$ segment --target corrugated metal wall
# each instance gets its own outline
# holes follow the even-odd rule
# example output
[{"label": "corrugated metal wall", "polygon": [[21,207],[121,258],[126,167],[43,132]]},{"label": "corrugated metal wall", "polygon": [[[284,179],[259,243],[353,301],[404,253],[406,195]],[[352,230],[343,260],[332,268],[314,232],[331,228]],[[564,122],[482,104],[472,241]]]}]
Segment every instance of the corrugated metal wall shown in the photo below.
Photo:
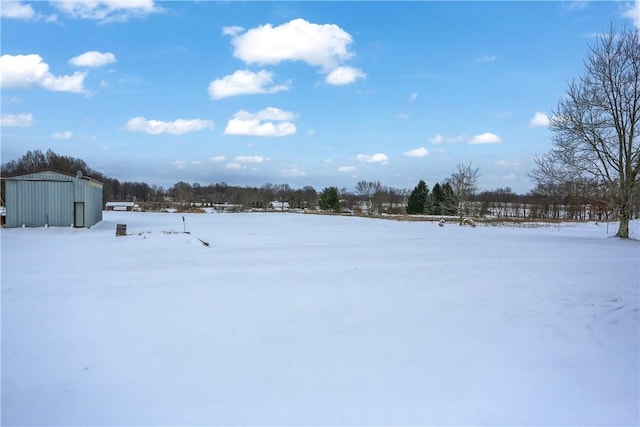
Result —
[{"label": "corrugated metal wall", "polygon": [[43,172],[6,179],[6,227],[20,227],[24,225],[30,227],[40,227],[47,224],[51,226],[69,226],[74,225],[74,202],[84,202],[84,219],[78,226],[91,227],[102,220],[102,185],[94,181],[70,176],[53,172]]},{"label": "corrugated metal wall", "polygon": [[19,227],[23,225],[30,227],[39,227],[47,224],[51,226],[70,226],[73,222],[73,182],[45,181],[6,181],[7,227]]},{"label": "corrugated metal wall", "polygon": [[92,181],[84,180],[79,180],[76,184],[76,202],[84,202],[85,204],[84,211],[85,209],[85,226],[88,227],[94,225],[102,220],[102,185]]}]

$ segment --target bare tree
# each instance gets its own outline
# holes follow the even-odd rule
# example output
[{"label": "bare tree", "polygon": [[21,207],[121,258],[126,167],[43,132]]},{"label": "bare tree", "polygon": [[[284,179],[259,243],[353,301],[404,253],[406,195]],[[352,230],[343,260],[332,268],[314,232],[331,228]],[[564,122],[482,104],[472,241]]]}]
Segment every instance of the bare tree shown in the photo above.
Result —
[{"label": "bare tree", "polygon": [[265,183],[260,189],[260,198],[259,203],[257,207],[263,209],[267,208],[271,202],[275,201],[275,196],[277,192],[277,188],[274,184],[270,183]]},{"label": "bare tree", "polygon": [[562,162],[560,158],[552,151],[541,156],[533,157],[537,168],[529,173],[529,177],[538,185],[559,185],[568,181],[577,180],[581,172],[572,169]]},{"label": "bare tree", "polygon": [[356,192],[362,199],[366,206],[367,214],[372,215],[376,209],[374,205],[374,195],[382,190],[382,184],[378,181],[366,181],[362,180],[364,181],[359,181],[356,185]]},{"label": "bare tree", "polygon": [[[584,62],[585,74],[570,83],[565,97],[560,102],[550,122],[550,129],[554,132],[553,147],[547,157],[538,162],[538,168],[553,165],[551,172],[561,171],[570,176],[588,176],[608,184],[613,203],[621,222],[616,236],[628,239],[633,195],[638,184],[640,168],[640,73],[640,47],[638,29],[623,30],[621,34],[616,34],[612,26],[609,33],[598,38],[595,46],[591,47],[588,56]],[[539,170],[544,175],[550,171]]]},{"label": "bare tree", "polygon": [[399,213],[401,209],[403,209],[406,204],[406,200],[408,196],[408,190],[389,187],[387,192],[388,198],[387,202],[389,203],[389,213]]},{"label": "bare tree", "polygon": [[173,186],[169,191],[173,196],[174,202],[179,203],[183,207],[188,206],[194,199],[194,190],[192,186],[186,182],[180,181]]},{"label": "bare tree", "polygon": [[281,212],[285,210],[285,203],[291,204],[291,195],[293,191],[289,185],[285,183],[275,186],[275,195],[279,204]]},{"label": "bare tree", "polygon": [[382,214],[385,210],[385,203],[388,203],[389,199],[389,188],[382,185],[378,181],[378,186],[375,192],[371,197],[372,213],[378,214]]},{"label": "bare tree", "polygon": [[468,215],[470,210],[470,199],[477,191],[477,181],[479,177],[479,169],[472,167],[471,163],[467,164],[460,163],[446,181],[450,186],[453,192],[455,199],[458,203],[458,212],[460,216],[460,223],[461,225],[464,214]]}]

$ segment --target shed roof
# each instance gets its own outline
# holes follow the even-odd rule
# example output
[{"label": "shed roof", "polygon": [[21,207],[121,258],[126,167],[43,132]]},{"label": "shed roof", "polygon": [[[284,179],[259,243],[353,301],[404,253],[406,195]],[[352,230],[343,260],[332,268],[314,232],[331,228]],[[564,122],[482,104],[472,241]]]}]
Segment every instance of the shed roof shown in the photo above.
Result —
[{"label": "shed roof", "polygon": [[78,176],[70,173],[52,170],[42,170],[42,171],[31,173],[6,177],[1,178],[5,180],[18,181],[66,181],[70,182],[74,179],[82,179],[98,185],[103,186],[103,183],[91,177],[82,175],[78,177]]},{"label": "shed roof", "polygon": [[111,202],[107,202],[106,205],[108,207],[120,206],[127,207],[132,207],[136,206],[136,203],[134,202],[119,202],[109,201]]}]

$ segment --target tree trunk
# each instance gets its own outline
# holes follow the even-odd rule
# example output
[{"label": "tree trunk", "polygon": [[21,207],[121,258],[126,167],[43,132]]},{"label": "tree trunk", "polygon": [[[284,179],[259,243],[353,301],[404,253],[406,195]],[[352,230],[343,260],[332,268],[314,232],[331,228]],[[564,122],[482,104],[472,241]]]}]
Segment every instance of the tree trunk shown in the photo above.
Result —
[{"label": "tree trunk", "polygon": [[619,212],[620,220],[618,232],[616,233],[616,237],[628,239],[629,237],[630,208],[630,203],[627,201],[620,204],[620,208]]}]

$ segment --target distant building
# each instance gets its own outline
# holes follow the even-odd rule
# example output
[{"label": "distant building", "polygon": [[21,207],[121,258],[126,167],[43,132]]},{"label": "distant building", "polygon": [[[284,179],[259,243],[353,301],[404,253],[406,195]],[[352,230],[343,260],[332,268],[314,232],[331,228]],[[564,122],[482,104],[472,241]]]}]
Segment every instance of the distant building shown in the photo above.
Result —
[{"label": "distant building", "polygon": [[213,204],[212,207],[216,212],[239,212],[243,210],[243,205],[239,204],[217,203],[218,204]]},{"label": "distant building", "polygon": [[106,202],[106,211],[134,211],[139,212],[141,211],[140,207],[137,203],[133,202]]},{"label": "distant building", "polygon": [[273,201],[269,203],[269,207],[272,209],[277,210],[289,210],[290,206],[288,202],[274,201]]},{"label": "distant building", "polygon": [[36,173],[4,178],[5,184],[6,226],[11,227],[73,226],[78,227],[91,227],[102,220],[102,204],[103,184],[98,181],[88,177],[83,177],[80,172],[76,176],[54,171],[44,171]]}]

